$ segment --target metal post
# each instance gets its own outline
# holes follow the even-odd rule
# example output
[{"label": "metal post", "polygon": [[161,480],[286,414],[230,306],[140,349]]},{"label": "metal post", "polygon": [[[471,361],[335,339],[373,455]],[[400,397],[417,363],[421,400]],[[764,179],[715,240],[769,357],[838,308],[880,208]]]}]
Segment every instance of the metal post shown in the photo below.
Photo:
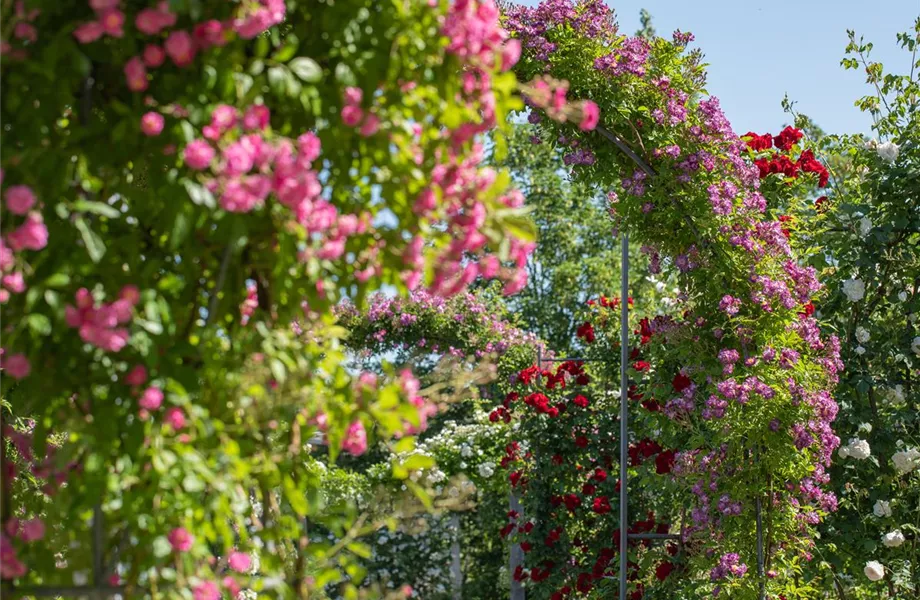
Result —
[{"label": "metal post", "polygon": [[628,384],[627,369],[629,357],[628,338],[628,282],[629,276],[628,237],[625,232],[621,232],[621,292],[620,296],[621,318],[620,342],[621,348],[620,383],[620,471],[620,533],[619,537],[620,547],[619,578],[619,600],[626,600],[627,587],[628,539],[628,484],[627,480],[628,454]]},{"label": "metal post", "polygon": [[[523,552],[519,544],[514,543],[511,547],[510,556],[510,600],[525,600],[525,591],[522,583],[514,579],[514,573],[517,567],[523,564]],[[518,513],[520,520],[521,512],[521,507],[518,496],[512,489],[509,496],[509,509]]]},{"label": "metal post", "polygon": [[93,582],[93,586],[97,588],[104,586],[107,582],[104,581],[105,574],[104,563],[104,531],[103,514],[101,505],[97,504],[93,507],[92,530]]},{"label": "metal post", "polygon": [[459,513],[453,512],[450,517],[450,525],[452,532],[451,550],[452,598],[454,600],[462,600],[462,572],[460,550],[460,518]]},{"label": "metal post", "polygon": [[764,565],[764,551],[763,534],[762,517],[761,498],[757,497],[755,506],[756,514],[756,536],[759,585],[759,600],[766,600]]}]

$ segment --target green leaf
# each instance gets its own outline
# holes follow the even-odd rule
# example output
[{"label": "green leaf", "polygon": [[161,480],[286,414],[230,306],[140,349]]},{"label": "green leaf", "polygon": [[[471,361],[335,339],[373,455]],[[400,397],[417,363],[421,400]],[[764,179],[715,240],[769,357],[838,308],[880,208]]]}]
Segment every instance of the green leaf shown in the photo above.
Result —
[{"label": "green leaf", "polygon": [[54,288],[58,288],[67,286],[70,282],[70,276],[64,273],[57,273],[47,278],[44,284],[45,287]]},{"label": "green leaf", "polygon": [[294,511],[301,517],[306,516],[308,507],[307,501],[303,493],[298,487],[293,479],[289,476],[285,476],[284,481],[284,486],[285,496]]},{"label": "green leaf", "polygon": [[82,217],[77,217],[73,223],[80,233],[88,253],[91,259],[94,263],[98,263],[105,253],[106,248],[101,238],[94,232],[90,228],[86,222]]},{"label": "green leaf", "polygon": [[403,463],[403,468],[410,470],[416,470],[433,467],[436,463],[433,457],[420,454],[414,454],[407,458]]},{"label": "green leaf", "polygon": [[216,202],[212,193],[207,188],[190,180],[187,179],[182,181],[182,183],[188,193],[190,198],[195,204],[204,206],[211,209],[216,208]]},{"label": "green leaf", "polygon": [[277,66],[269,68],[268,72],[268,77],[269,85],[274,95],[281,97],[286,95],[287,85],[287,78],[289,74],[288,70],[282,66]]},{"label": "green leaf", "polygon": [[303,81],[309,83],[314,83],[319,82],[322,78],[322,68],[313,59],[306,57],[299,57],[289,62],[289,67],[292,72]]},{"label": "green leaf", "polygon": [[170,555],[172,553],[172,549],[171,545],[165,536],[159,536],[153,540],[152,549],[153,553],[156,558],[163,558]]},{"label": "green leaf", "polygon": [[78,200],[73,205],[74,210],[78,212],[88,212],[114,219],[120,217],[121,213],[115,208],[105,203],[96,201]]},{"label": "green leaf", "polygon": [[32,331],[39,335],[45,336],[51,334],[51,320],[46,316],[39,313],[32,313],[27,316],[27,323]]},{"label": "green leaf", "polygon": [[204,482],[194,474],[190,473],[183,478],[182,485],[186,492],[195,493],[204,490],[205,486]]}]

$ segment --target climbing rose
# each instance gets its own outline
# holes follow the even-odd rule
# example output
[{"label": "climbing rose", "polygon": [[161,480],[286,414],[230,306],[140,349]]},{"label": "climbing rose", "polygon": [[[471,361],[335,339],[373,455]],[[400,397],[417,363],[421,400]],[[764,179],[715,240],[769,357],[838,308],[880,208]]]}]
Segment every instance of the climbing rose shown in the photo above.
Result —
[{"label": "climbing rose", "polygon": [[909,450],[896,452],[892,457],[892,461],[898,473],[903,475],[908,473],[920,466],[920,451],[913,449],[907,449]]},{"label": "climbing rose", "polygon": [[141,385],[147,380],[147,373],[146,368],[142,365],[136,365],[125,377],[125,381],[128,385],[137,386]]},{"label": "climbing rose", "polygon": [[168,534],[167,538],[175,552],[187,552],[192,548],[194,541],[194,537],[183,527],[177,527]]},{"label": "climbing rose", "polygon": [[864,572],[867,578],[871,581],[879,581],[883,579],[885,575],[885,569],[883,565],[877,561],[868,561],[864,569]]},{"label": "climbing rose", "polygon": [[48,232],[40,213],[34,212],[29,214],[25,222],[17,229],[8,235],[7,242],[12,249],[18,251],[23,249],[38,250],[42,249],[47,245],[48,237]]},{"label": "climbing rose", "polygon": [[803,133],[799,130],[788,125],[779,135],[774,137],[774,143],[777,148],[781,150],[787,151],[791,149],[793,145],[799,141],[803,137]]},{"label": "climbing rose", "polygon": [[351,423],[346,433],[345,439],[342,445],[343,450],[355,456],[360,456],[367,450],[367,437],[363,422],[359,419]]},{"label": "climbing rose", "polygon": [[889,141],[879,144],[877,147],[877,152],[879,157],[888,162],[893,162],[899,157],[899,146],[893,142]]},{"label": "climbing rose", "polygon": [[87,44],[97,40],[106,32],[101,23],[93,21],[81,25],[75,29],[73,34],[80,44]]},{"label": "climbing rose", "polygon": [[144,114],[141,119],[141,131],[148,136],[158,136],[163,130],[165,121],[163,116],[155,112],[151,111]]},{"label": "climbing rose", "polygon": [[186,146],[183,154],[186,164],[191,168],[197,170],[202,170],[208,167],[214,158],[215,154],[214,148],[205,140],[198,139],[191,142]]},{"label": "climbing rose", "polygon": [[42,539],[45,534],[45,525],[41,518],[32,518],[22,523],[22,529],[20,535],[21,539],[26,542],[30,542]]},{"label": "climbing rose", "polygon": [[194,600],[220,600],[221,596],[217,583],[210,581],[205,581],[197,585],[193,590],[193,596]]},{"label": "climbing rose", "polygon": [[237,572],[244,573],[248,571],[251,565],[251,559],[249,555],[245,553],[234,551],[229,555],[228,562],[230,568]]},{"label": "climbing rose", "polygon": [[165,52],[161,47],[153,44],[149,44],[145,48],[142,56],[144,64],[149,67],[158,67],[162,65],[165,60]]},{"label": "climbing rose", "polygon": [[171,426],[173,430],[177,431],[184,428],[186,424],[186,420],[185,415],[182,409],[178,407],[171,407],[165,412],[164,421]]},{"label": "climbing rose", "polygon": [[18,353],[2,359],[2,368],[6,373],[15,379],[22,379],[26,377],[30,374],[31,368],[30,363],[24,354]]},{"label": "climbing rose", "polygon": [[873,512],[875,516],[880,518],[892,516],[892,512],[890,506],[890,501],[877,500],[873,508]]},{"label": "climbing rose", "polygon": [[599,107],[592,101],[588,100],[583,102],[582,109],[582,120],[579,126],[582,131],[587,131],[595,129],[599,122]]},{"label": "climbing rose", "polygon": [[35,197],[33,192],[29,186],[23,185],[16,185],[7,189],[5,196],[7,208],[13,213],[19,215],[24,215],[31,209],[35,202]]},{"label": "climbing rose", "polygon": [[886,534],[882,535],[882,543],[887,547],[897,547],[901,545],[905,542],[905,537],[899,528],[895,530]]},{"label": "climbing rose", "polygon": [[196,51],[193,39],[189,33],[184,31],[174,31],[169,35],[164,44],[166,54],[172,59],[176,66],[183,67],[190,65],[193,59]]},{"label": "climbing rose", "polygon": [[850,279],[843,282],[843,292],[850,302],[856,302],[862,299],[865,294],[865,285],[863,281],[859,279]]},{"label": "climbing rose", "polygon": [[138,404],[143,408],[149,410],[158,410],[162,404],[163,398],[163,393],[158,387],[148,387],[143,393]]}]

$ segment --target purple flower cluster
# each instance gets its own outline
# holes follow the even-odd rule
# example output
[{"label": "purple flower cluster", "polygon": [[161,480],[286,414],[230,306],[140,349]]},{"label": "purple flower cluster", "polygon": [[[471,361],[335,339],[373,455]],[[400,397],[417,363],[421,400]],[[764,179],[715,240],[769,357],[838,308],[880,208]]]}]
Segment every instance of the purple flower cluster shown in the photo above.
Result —
[{"label": "purple flower cluster", "polygon": [[631,74],[637,76],[643,76],[646,71],[646,66],[650,49],[647,39],[639,37],[632,38],[626,38],[622,45],[610,53],[595,60],[594,65],[596,69],[612,76],[620,76],[626,74]]},{"label": "purple flower cluster", "polygon": [[724,579],[731,575],[735,577],[743,577],[746,573],[748,568],[746,564],[740,561],[740,556],[736,553],[726,553],[720,557],[718,564],[710,571],[710,579],[714,582]]},{"label": "purple flower cluster", "polygon": [[715,184],[710,185],[707,189],[712,207],[715,214],[726,216],[732,214],[734,200],[738,193],[738,189],[736,185],[729,181],[724,181],[717,185]]}]

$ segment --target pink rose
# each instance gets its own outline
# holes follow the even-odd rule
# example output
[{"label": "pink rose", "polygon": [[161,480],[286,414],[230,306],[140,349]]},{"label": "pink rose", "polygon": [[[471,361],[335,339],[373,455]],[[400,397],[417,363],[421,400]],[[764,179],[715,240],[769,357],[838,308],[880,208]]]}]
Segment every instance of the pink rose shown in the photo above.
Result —
[{"label": "pink rose", "polygon": [[150,44],[145,47],[143,54],[143,61],[145,65],[152,68],[161,66],[165,60],[165,51],[160,47],[154,44]]},{"label": "pink rose", "polygon": [[140,386],[146,381],[148,376],[146,368],[142,365],[136,365],[125,377],[125,383],[132,386]]},{"label": "pink rose", "polygon": [[214,108],[211,117],[211,124],[218,132],[222,133],[235,126],[238,118],[238,112],[236,108],[225,104],[221,104]]},{"label": "pink rose", "polygon": [[380,120],[375,114],[369,114],[368,115],[359,131],[360,134],[365,137],[369,137],[375,134],[379,130]]},{"label": "pink rose", "polygon": [[120,3],[120,0],[89,0],[89,4],[91,8],[95,11],[99,12],[117,7]]},{"label": "pink rose", "polygon": [[35,202],[35,197],[31,187],[24,185],[16,185],[7,189],[5,196],[7,208],[16,215],[24,215],[31,209]]},{"label": "pink rose", "polygon": [[214,148],[205,140],[194,140],[185,147],[183,154],[185,162],[190,168],[197,170],[204,170],[210,165],[214,158],[215,154]]},{"label": "pink rose", "polygon": [[251,563],[251,557],[247,554],[242,552],[234,551],[229,556],[228,561],[229,567],[233,570],[241,573],[245,573],[250,569]]},{"label": "pink rose", "polygon": [[165,121],[164,117],[158,113],[152,111],[144,114],[141,119],[141,131],[147,136],[158,136],[162,131],[164,127]]},{"label": "pink rose", "polygon": [[345,439],[342,444],[342,449],[354,456],[360,456],[367,450],[367,435],[362,421],[359,419],[351,423],[346,432]]},{"label": "pink rose", "polygon": [[22,379],[28,376],[31,370],[31,366],[27,358],[22,353],[18,353],[2,357],[2,368],[6,373],[15,379]]},{"label": "pink rose", "polygon": [[341,117],[343,122],[346,126],[353,127],[358,125],[363,116],[363,112],[358,106],[348,105],[341,109]]},{"label": "pink rose", "polygon": [[312,132],[307,132],[298,137],[298,148],[300,153],[304,160],[311,162],[320,156],[321,148],[321,143],[318,137]]},{"label": "pink rose", "polygon": [[252,105],[247,110],[243,118],[243,125],[246,130],[262,130],[268,127],[270,120],[270,111],[265,105]]},{"label": "pink rose", "polygon": [[166,40],[164,45],[167,55],[172,59],[176,66],[183,67],[190,65],[194,58],[196,50],[193,38],[187,31],[173,31]]},{"label": "pink rose", "polygon": [[193,31],[194,38],[199,48],[203,50],[213,46],[224,46],[227,42],[227,38],[224,32],[224,25],[219,21],[212,19],[196,25]]},{"label": "pink rose", "polygon": [[521,54],[521,48],[520,41],[516,39],[509,39],[505,44],[501,53],[502,62],[501,71],[507,71],[517,63]]},{"label": "pink rose", "polygon": [[192,548],[194,541],[194,537],[183,527],[177,527],[168,534],[167,538],[175,552],[187,552]]},{"label": "pink rose", "polygon": [[146,90],[148,86],[147,73],[145,65],[140,57],[134,56],[124,65],[124,71],[129,89],[133,91],[138,92]]},{"label": "pink rose", "polygon": [[47,244],[48,238],[48,232],[40,213],[32,212],[28,216],[26,221],[17,229],[8,235],[7,242],[12,249],[18,251],[23,249],[40,250],[44,248]]},{"label": "pink rose", "polygon": [[161,389],[151,386],[144,391],[139,401],[139,405],[143,408],[149,411],[158,409],[161,407],[164,395]]},{"label": "pink rose", "polygon": [[18,294],[24,292],[26,288],[25,282],[21,271],[2,276],[2,285],[11,292]]},{"label": "pink rose", "polygon": [[103,35],[105,31],[101,23],[94,21],[82,24],[74,30],[74,37],[82,44],[87,44],[97,40]]},{"label": "pink rose", "polygon": [[42,539],[45,534],[45,525],[41,518],[33,518],[22,523],[22,527],[20,537],[24,542],[30,542]]},{"label": "pink rose", "polygon": [[124,13],[116,8],[111,8],[99,14],[99,20],[105,32],[109,35],[118,38],[123,37],[123,26],[125,19]]},{"label": "pink rose", "polygon": [[140,11],[135,18],[135,25],[141,32],[150,35],[156,35],[166,28],[173,26],[176,21],[176,15],[168,11],[168,4],[165,11],[162,6],[158,9],[147,8]]},{"label": "pink rose", "polygon": [[186,425],[186,420],[185,415],[182,409],[178,407],[171,407],[165,412],[164,421],[171,426],[173,430],[177,431],[184,428]]},{"label": "pink rose", "polygon": [[221,600],[220,590],[216,582],[210,581],[204,581],[193,588],[193,596],[194,600]]},{"label": "pink rose", "polygon": [[599,124],[599,108],[593,101],[587,100],[582,103],[582,120],[579,126],[581,130],[586,131],[592,130]]},{"label": "pink rose", "polygon": [[35,42],[38,36],[36,28],[32,24],[24,22],[18,22],[15,27],[13,34],[17,39],[26,40],[30,42]]}]

